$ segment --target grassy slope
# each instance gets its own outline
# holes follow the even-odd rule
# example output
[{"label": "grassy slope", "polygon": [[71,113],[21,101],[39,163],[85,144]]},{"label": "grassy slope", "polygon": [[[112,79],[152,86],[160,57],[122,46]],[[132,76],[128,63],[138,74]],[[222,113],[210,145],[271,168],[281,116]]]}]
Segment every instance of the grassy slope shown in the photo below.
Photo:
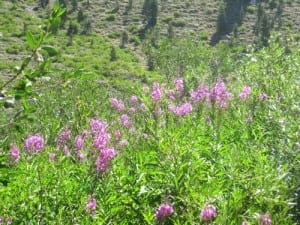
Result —
[{"label": "grassy slope", "polygon": [[[55,43],[61,51],[61,57],[58,61],[63,61],[68,66],[75,66],[86,65],[88,69],[97,74],[105,74],[111,76],[121,76],[140,77],[144,78],[149,77],[143,68],[146,64],[139,46],[138,30],[143,26],[141,12],[143,0],[133,1],[132,9],[126,14],[125,12],[129,1],[101,1],[91,0],[89,8],[85,6],[86,1],[79,1],[78,9],[68,14],[68,18],[64,29],[59,32]],[[168,23],[173,24],[174,36],[190,35],[210,40],[217,34],[218,39],[232,36],[232,32],[228,33],[237,21],[237,13],[239,13],[239,6],[238,1],[231,1],[227,9],[227,18],[228,22],[226,35],[218,34],[216,28],[219,10],[223,1],[219,0],[215,1],[205,1],[203,0],[191,1],[186,0],[182,1],[159,1],[158,27],[160,35],[167,35]],[[14,3],[7,1],[0,1],[0,60],[0,77],[6,77],[10,75],[13,68],[19,64],[22,57],[27,54],[27,47],[24,43],[24,26],[29,30],[34,31],[47,15],[50,11],[49,7],[45,9],[38,7],[38,1],[31,0],[25,2],[17,1]],[[273,28],[282,31],[293,30],[293,32],[299,30],[300,13],[300,2],[286,0],[283,5],[282,12],[274,22]],[[255,38],[253,26],[254,26],[257,18],[256,13],[257,7],[254,5],[248,5],[244,10],[243,18],[237,28],[239,40],[246,43],[251,43]],[[92,35],[75,35],[73,46],[67,46],[68,40],[69,39],[66,35],[66,30],[70,21],[76,21],[79,8],[82,9],[84,13],[91,22],[92,28]],[[108,63],[111,45],[110,42],[117,46],[120,44],[121,35],[123,31],[127,31],[129,38],[129,43],[127,47],[134,52],[136,56],[123,50],[118,50],[119,60],[109,68]],[[276,7],[272,9],[265,3],[265,8],[270,17],[274,17],[277,11]],[[79,33],[83,26],[79,24]],[[105,41],[100,35],[108,38]],[[117,69],[112,71],[111,68]],[[70,4],[68,7],[70,12]]]}]

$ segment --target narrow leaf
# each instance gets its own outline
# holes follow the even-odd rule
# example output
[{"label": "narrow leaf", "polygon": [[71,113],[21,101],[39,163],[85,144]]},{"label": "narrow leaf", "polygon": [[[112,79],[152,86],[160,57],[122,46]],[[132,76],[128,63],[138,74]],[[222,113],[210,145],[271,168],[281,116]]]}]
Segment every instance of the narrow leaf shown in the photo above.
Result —
[{"label": "narrow leaf", "polygon": [[33,50],[35,47],[36,42],[31,32],[28,31],[26,34],[26,38],[29,45]]}]

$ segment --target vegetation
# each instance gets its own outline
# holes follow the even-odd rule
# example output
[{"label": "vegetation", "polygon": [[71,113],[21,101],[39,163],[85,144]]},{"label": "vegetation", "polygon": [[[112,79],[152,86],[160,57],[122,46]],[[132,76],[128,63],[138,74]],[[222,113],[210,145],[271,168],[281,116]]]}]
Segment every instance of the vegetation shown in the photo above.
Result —
[{"label": "vegetation", "polygon": [[[133,25],[131,30],[118,31],[120,40],[110,39],[95,32],[96,26],[84,35],[79,32],[89,15],[77,21],[78,13],[72,14],[84,6],[83,2],[92,8],[92,1],[59,1],[65,10],[55,4],[45,24],[39,27],[36,20],[20,33],[15,32],[23,41],[22,45],[11,45],[8,49],[22,59],[16,70],[10,70],[13,75],[1,79],[0,86],[0,155],[0,224],[219,224],[252,224],[267,225],[272,224],[295,225],[300,222],[299,191],[300,182],[299,127],[300,94],[299,83],[299,43],[295,37],[271,32],[264,36],[263,20],[258,24],[259,36],[266,38],[252,46],[240,43],[237,37],[229,42],[220,42],[213,46],[208,45],[209,32],[202,32],[195,36],[175,37],[173,21],[183,21],[186,28],[188,24],[180,12],[166,23],[171,28],[167,35],[161,35],[161,29],[156,25],[147,31],[142,39],[138,36],[139,32]],[[118,2],[108,14],[116,16],[113,22],[117,21],[122,5]],[[130,50],[131,40],[135,40],[138,55]],[[134,3],[127,4],[127,16],[132,13]],[[60,24],[66,14],[67,27],[63,28]],[[12,28],[8,24],[3,36],[9,35]],[[42,7],[46,8],[50,5],[45,1],[39,1]],[[269,1],[272,6],[279,4],[275,1]],[[7,60],[9,65],[16,65]],[[149,70],[145,69],[147,61]]]}]

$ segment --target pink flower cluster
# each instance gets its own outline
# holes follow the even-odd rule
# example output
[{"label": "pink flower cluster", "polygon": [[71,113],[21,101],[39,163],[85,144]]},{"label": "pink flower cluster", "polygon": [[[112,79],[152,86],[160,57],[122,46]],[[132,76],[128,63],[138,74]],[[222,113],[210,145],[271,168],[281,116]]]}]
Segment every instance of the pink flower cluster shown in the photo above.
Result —
[{"label": "pink flower cluster", "polygon": [[191,94],[191,98],[193,102],[198,102],[209,98],[209,90],[208,86],[203,85],[199,85],[196,91],[192,91]]},{"label": "pink flower cluster", "polygon": [[174,83],[175,87],[178,92],[183,92],[184,90],[184,83],[182,79],[176,78],[174,81]]},{"label": "pink flower cluster", "polygon": [[96,160],[95,165],[96,170],[102,172],[106,171],[108,165],[111,160],[115,157],[116,153],[114,149],[115,148],[109,148],[108,146],[111,138],[110,134],[108,130],[108,124],[102,120],[99,120],[91,119],[90,125],[93,132],[93,147],[98,150],[99,155]]},{"label": "pink flower cluster", "polygon": [[222,81],[218,81],[215,85],[210,91],[209,98],[210,102],[215,103],[221,108],[227,108],[228,104],[228,101],[232,98],[232,94],[228,92],[225,83]]},{"label": "pink flower cluster", "polygon": [[108,163],[116,156],[116,152],[115,152],[114,148],[109,148],[111,149],[106,148],[102,150],[101,151],[100,155],[96,160],[96,164],[95,162],[96,170],[102,172],[103,172],[107,170]]},{"label": "pink flower cluster", "polygon": [[12,218],[6,218],[1,216],[0,219],[0,224],[8,224],[6,225],[12,224]]},{"label": "pink flower cluster", "polygon": [[58,145],[63,146],[66,144],[67,144],[68,140],[69,142],[71,138],[71,130],[67,129],[65,129],[59,134],[58,139],[57,141]]},{"label": "pink flower cluster", "polygon": [[272,222],[269,214],[261,214],[259,220],[259,225],[272,225]]},{"label": "pink flower cluster", "polygon": [[239,95],[239,98],[244,101],[247,100],[247,99],[249,96],[251,92],[251,88],[249,86],[245,86],[242,91]]},{"label": "pink flower cluster", "polygon": [[18,161],[20,158],[20,152],[16,145],[15,144],[11,144],[9,154],[11,159],[15,161]]},{"label": "pink flower cluster", "polygon": [[115,98],[111,98],[111,99],[110,101],[112,106],[120,112],[124,111],[125,107],[124,103],[121,101]]},{"label": "pink flower cluster", "polygon": [[130,119],[127,114],[122,114],[124,115],[121,115],[119,120],[122,125],[127,128],[129,128],[132,124]]},{"label": "pink flower cluster", "polygon": [[160,88],[160,84],[156,82],[153,83],[152,92],[152,100],[153,102],[157,102],[157,101],[161,100],[162,96],[162,94]]},{"label": "pink flower cluster", "polygon": [[232,94],[228,92],[225,83],[222,81],[218,81],[210,91],[209,87],[204,85],[199,85],[196,91],[192,91],[190,95],[193,102],[197,102],[205,100],[208,102],[215,104],[222,108],[226,108],[228,105],[228,101],[232,98]]},{"label": "pink flower cluster", "polygon": [[97,206],[97,202],[95,198],[91,198],[87,203],[85,209],[86,211],[90,211],[91,210],[95,211]]},{"label": "pink flower cluster", "polygon": [[41,151],[44,147],[44,138],[40,135],[31,135],[33,136],[29,136],[25,141],[25,143],[24,147],[25,151],[33,153],[37,153]]},{"label": "pink flower cluster", "polygon": [[183,104],[176,107],[172,105],[169,105],[169,111],[170,111],[177,115],[178,116],[183,116],[187,115],[192,112],[193,107],[192,106],[190,103],[183,103]]},{"label": "pink flower cluster", "polygon": [[170,204],[165,203],[161,204],[157,210],[156,209],[155,216],[156,220],[161,221],[169,217],[173,214],[174,210],[172,205]]},{"label": "pink flower cluster", "polygon": [[202,220],[205,221],[210,221],[214,219],[214,217],[215,219],[217,215],[216,208],[212,205],[207,205],[202,209],[201,216]]}]

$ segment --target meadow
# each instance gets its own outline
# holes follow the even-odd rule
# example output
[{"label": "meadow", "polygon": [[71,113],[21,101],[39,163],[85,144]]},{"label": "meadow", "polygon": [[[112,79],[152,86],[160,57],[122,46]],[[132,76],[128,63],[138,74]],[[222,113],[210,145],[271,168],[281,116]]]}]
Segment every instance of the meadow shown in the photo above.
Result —
[{"label": "meadow", "polygon": [[[155,70],[146,72],[140,79],[130,79],[130,74],[123,84],[124,77],[110,77],[104,80],[83,66],[72,70],[57,67],[54,60],[60,51],[50,45],[63,12],[59,7],[55,7],[50,19],[38,33],[27,32],[26,38],[29,54],[15,71],[15,76],[8,81],[1,82],[1,96],[0,157],[0,224],[161,224],[188,225],[192,224],[243,225],[294,225],[300,222],[300,144],[299,140],[300,86],[299,71],[300,67],[299,44],[291,38],[276,35],[270,40],[268,48],[256,48],[252,46],[237,46],[221,43],[213,48],[204,42],[188,39],[165,39],[153,46],[145,45],[145,49]],[[117,51],[119,59],[108,61],[106,67],[112,69],[126,57],[121,51]],[[112,54],[109,47],[103,54]]]}]

